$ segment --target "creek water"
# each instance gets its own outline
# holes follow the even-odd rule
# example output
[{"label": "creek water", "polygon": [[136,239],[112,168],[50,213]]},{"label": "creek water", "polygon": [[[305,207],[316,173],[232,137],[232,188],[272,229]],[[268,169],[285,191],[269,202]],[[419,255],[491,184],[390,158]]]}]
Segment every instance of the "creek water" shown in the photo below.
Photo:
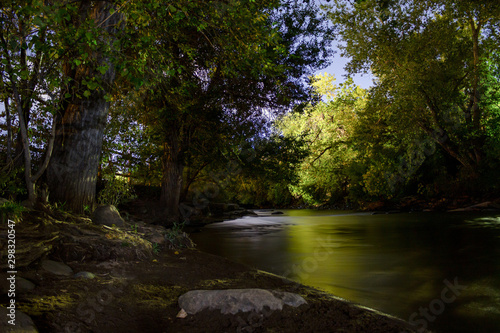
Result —
[{"label": "creek water", "polygon": [[200,250],[215,254],[319,288],[350,301],[394,315],[410,322],[418,328],[426,328],[436,332],[500,332],[500,213],[410,213],[374,215],[367,213],[351,213],[343,211],[284,210],[285,215],[270,215],[265,211],[257,211],[258,217],[247,217],[206,226],[199,232],[191,235]]}]

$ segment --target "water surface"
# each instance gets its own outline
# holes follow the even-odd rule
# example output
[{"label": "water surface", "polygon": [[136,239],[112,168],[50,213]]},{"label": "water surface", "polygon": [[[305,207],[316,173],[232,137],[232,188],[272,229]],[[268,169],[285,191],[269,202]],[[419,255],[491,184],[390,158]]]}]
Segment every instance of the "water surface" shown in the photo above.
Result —
[{"label": "water surface", "polygon": [[285,210],[285,215],[248,217],[207,226],[201,232],[191,235],[201,250],[226,257],[251,266],[285,276],[305,284],[321,288],[343,298],[411,321],[420,328],[426,327],[436,332],[500,332],[500,213],[418,213],[373,215],[366,213],[350,213],[335,211]]}]

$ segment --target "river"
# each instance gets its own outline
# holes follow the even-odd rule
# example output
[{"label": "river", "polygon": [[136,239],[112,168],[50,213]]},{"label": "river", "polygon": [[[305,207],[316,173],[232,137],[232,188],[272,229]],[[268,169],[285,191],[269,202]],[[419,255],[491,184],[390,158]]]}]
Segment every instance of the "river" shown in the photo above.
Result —
[{"label": "river", "polygon": [[500,213],[410,213],[374,215],[367,213],[352,213],[341,211],[284,210],[285,215],[271,215],[265,211],[257,211],[258,217],[247,217],[206,226],[199,232],[191,235],[200,250],[215,254],[322,289],[353,302],[391,314],[411,322],[419,328],[426,328],[438,332],[500,332]]}]

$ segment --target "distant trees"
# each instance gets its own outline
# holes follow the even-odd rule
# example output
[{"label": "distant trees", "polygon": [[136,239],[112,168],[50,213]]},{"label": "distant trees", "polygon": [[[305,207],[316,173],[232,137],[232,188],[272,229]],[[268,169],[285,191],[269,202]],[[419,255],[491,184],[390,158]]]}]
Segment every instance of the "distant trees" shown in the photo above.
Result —
[{"label": "distant trees", "polygon": [[334,1],[334,6],[329,10],[331,19],[339,30],[339,37],[345,41],[344,52],[353,58],[348,67],[351,73],[368,69],[379,78],[370,98],[372,104],[399,115],[401,120],[391,126],[417,127],[427,135],[462,166],[465,175],[477,177],[481,167],[485,165],[485,143],[492,140],[491,133],[485,129],[498,116],[489,96],[498,90],[498,76],[494,80],[491,74],[495,71],[499,44],[498,31],[500,16],[500,4],[489,1],[454,1],[440,0],[418,1],[390,1],[366,0],[350,5],[343,1]]},{"label": "distant trees", "polygon": [[375,86],[365,92],[348,84],[336,89],[326,89],[332,81],[327,77],[318,77],[315,86],[320,95],[330,96],[330,100],[308,107],[304,113],[292,113],[281,120],[279,127],[287,137],[305,137],[309,144],[308,155],[298,172],[299,182],[291,190],[311,205],[338,202],[359,202],[393,198],[414,194],[430,196],[451,193],[479,193],[497,190],[500,184],[497,169],[500,165],[499,117],[500,79],[498,67],[500,4],[488,1],[393,1],[363,0],[354,2],[334,1],[326,8],[337,30],[344,54],[352,58],[347,67],[351,74],[369,71],[376,76]]},{"label": "distant trees", "polygon": [[357,148],[357,143],[353,137],[360,124],[360,117],[367,103],[367,92],[348,81],[340,85],[334,85],[335,78],[327,74],[315,76],[312,85],[318,94],[324,96],[324,100],[314,105],[310,105],[301,112],[292,112],[281,118],[276,124],[278,128],[288,140],[295,140],[305,148],[306,155],[296,170],[298,181],[290,186],[291,192],[297,197],[301,197],[307,204],[314,205],[343,201],[348,195],[354,184],[351,183],[354,165],[360,161],[363,156]]}]

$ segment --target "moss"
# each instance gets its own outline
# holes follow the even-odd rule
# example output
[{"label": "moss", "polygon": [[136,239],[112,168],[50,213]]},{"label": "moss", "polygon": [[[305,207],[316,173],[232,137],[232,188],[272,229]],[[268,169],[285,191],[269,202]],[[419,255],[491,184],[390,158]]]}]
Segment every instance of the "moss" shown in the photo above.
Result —
[{"label": "moss", "polygon": [[66,293],[61,295],[53,296],[39,296],[31,298],[28,300],[19,303],[18,308],[21,311],[31,316],[39,316],[45,313],[52,312],[56,312],[70,307],[76,304],[76,300],[73,294]]},{"label": "moss", "polygon": [[174,304],[176,304],[179,296],[188,291],[185,287],[177,286],[154,285],[150,284],[134,284],[122,299],[123,302],[133,304],[137,304],[151,309],[166,308]]},{"label": "moss", "polygon": [[200,282],[197,286],[198,289],[206,289],[235,288],[243,282],[239,279],[207,279],[209,280],[204,280]]}]

